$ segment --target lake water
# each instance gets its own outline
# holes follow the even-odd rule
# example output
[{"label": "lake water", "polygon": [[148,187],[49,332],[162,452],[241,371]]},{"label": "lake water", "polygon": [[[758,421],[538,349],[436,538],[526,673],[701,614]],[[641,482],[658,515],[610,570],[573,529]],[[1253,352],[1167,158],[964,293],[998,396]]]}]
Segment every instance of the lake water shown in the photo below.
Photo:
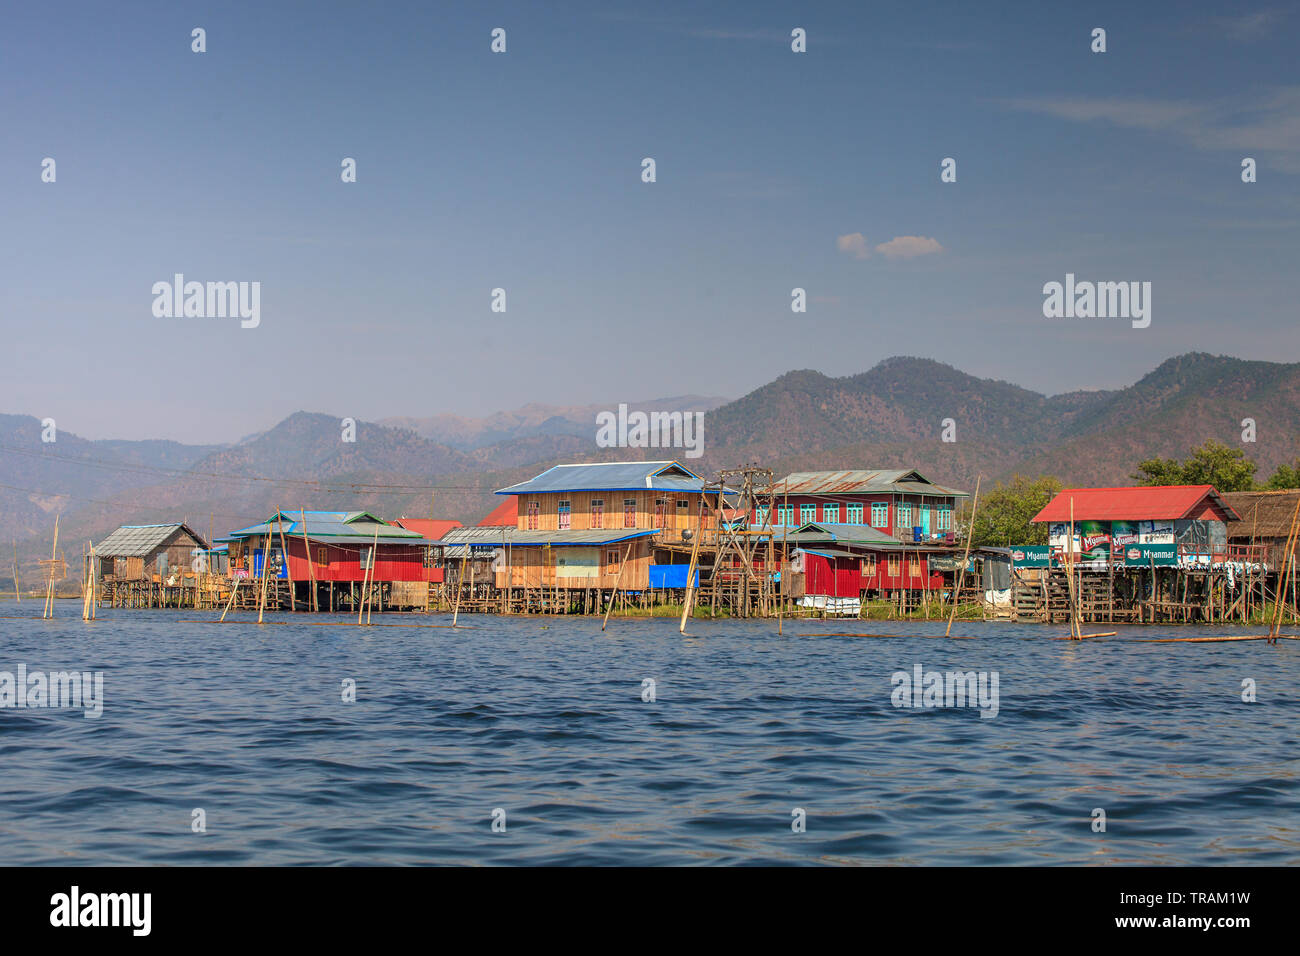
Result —
[{"label": "lake water", "polygon": [[[77,602],[60,602],[55,621],[39,621],[39,605],[0,605],[0,627],[0,671],[103,670],[103,716],[89,720],[78,710],[0,709],[0,850],[5,864],[1223,864],[1300,863],[1300,788],[1297,777],[1300,642],[1181,645],[1138,643],[1133,638],[1204,633],[1186,628],[1120,628],[1119,639],[1052,641],[1067,628],[993,623],[955,626],[978,640],[942,641],[943,623],[787,621],[781,638],[774,622],[693,622],[685,639],[671,620],[612,619],[606,634],[592,619],[463,617],[461,629],[325,626],[347,617],[277,616],[285,625],[183,623],[211,612],[103,610],[98,622],[82,623]],[[891,674],[922,670],[998,672],[998,711],[990,720],[974,708],[905,709],[893,707]],[[449,618],[384,615],[376,623],[449,623]],[[907,633],[887,638],[825,636],[832,631]],[[1092,832],[1093,808],[1106,811],[1106,832]],[[1258,702],[1241,701],[1246,678],[1256,681]],[[343,681],[356,681],[356,702],[342,701]],[[795,808],[804,810],[807,832],[792,832]],[[206,833],[191,830],[196,807],[205,814]],[[505,833],[491,829],[496,809],[505,813]],[[654,702],[642,701],[645,679],[654,680]]]}]

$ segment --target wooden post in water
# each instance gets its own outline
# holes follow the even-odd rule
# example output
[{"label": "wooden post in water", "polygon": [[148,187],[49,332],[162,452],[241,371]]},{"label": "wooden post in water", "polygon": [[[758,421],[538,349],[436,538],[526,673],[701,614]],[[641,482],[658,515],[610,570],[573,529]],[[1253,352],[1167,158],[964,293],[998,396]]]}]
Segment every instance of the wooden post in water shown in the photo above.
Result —
[{"label": "wooden post in water", "polygon": [[[281,546],[284,565],[288,576],[291,600],[291,611],[296,612],[296,585],[293,576],[283,529],[282,512],[277,511],[277,529]],[[311,557],[308,553],[308,562]]]},{"label": "wooden post in water", "polygon": [[377,543],[379,523],[376,523],[370,558],[370,566],[367,570],[366,583],[362,599],[362,604],[366,612],[366,624],[369,625],[372,604],[371,595],[377,569]]},{"label": "wooden post in water", "polygon": [[43,619],[52,619],[54,607],[54,592],[55,568],[57,557],[57,546],[59,531],[59,516],[56,515],[51,557],[47,582],[45,605],[45,610],[43,614]]},{"label": "wooden post in water", "polygon": [[314,567],[311,556],[309,540],[306,532],[305,509],[300,509],[301,528],[309,576],[311,592],[308,608],[314,612],[319,610],[317,595],[317,584],[314,575]]},{"label": "wooden post in water", "polygon": [[457,582],[456,598],[453,616],[453,628],[457,625],[458,615],[461,600],[462,588],[464,581],[464,576],[466,560],[471,546],[467,543],[465,546],[467,554],[462,556]]},{"label": "wooden post in water", "polygon": [[268,531],[263,541],[263,554],[261,582],[258,606],[258,621],[259,625],[263,623],[263,616],[266,596],[269,564],[270,536],[269,522]]},{"label": "wooden post in water", "polygon": [[698,568],[697,564],[701,540],[704,532],[703,523],[704,519],[705,499],[704,491],[701,491],[701,496],[699,512],[699,520],[697,524],[696,535],[688,565],[687,584],[682,615],[680,623],[679,632],[684,634],[687,620],[689,616],[695,589],[694,584],[695,578]]},{"label": "wooden post in water", "polygon": [[1282,615],[1282,603],[1285,593],[1285,584],[1283,572],[1293,573],[1294,565],[1294,551],[1298,521],[1300,521],[1300,500],[1298,500],[1293,516],[1285,547],[1283,561],[1283,568],[1279,570],[1278,581],[1275,591],[1275,606],[1271,621],[1268,643],[1276,643],[1278,631],[1280,627]]},{"label": "wooden post in water", "polygon": [[21,603],[18,575],[18,566],[16,548],[16,541],[11,538],[11,543],[13,550],[13,579],[16,603]]},{"label": "wooden post in water", "polygon": [[965,572],[969,556],[978,504],[978,497],[982,476],[977,476],[977,484],[972,505],[972,514],[967,534],[964,555],[953,597],[953,603],[944,637],[950,636],[951,628],[957,612],[961,587],[964,582]]},{"label": "wooden post in water", "polygon": [[613,608],[614,602],[617,598],[624,570],[629,559],[632,543],[629,542],[625,551],[624,557],[620,567],[613,592],[602,625],[602,631],[605,630],[610,614]]},{"label": "wooden post in water", "polygon": [[235,583],[226,607],[223,611],[219,622],[223,624],[229,611],[234,604],[238,590],[243,578],[235,578]]}]

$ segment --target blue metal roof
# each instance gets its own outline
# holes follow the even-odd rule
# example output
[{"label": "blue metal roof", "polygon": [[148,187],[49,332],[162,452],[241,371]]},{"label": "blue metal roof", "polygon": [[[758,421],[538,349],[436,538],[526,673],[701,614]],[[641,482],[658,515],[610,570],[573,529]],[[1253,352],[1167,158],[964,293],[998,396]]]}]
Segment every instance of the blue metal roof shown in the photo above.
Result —
[{"label": "blue metal roof", "polygon": [[704,479],[676,461],[648,461],[557,465],[529,480],[497,491],[501,495],[512,495],[553,492],[654,490],[658,491],[699,492],[705,484]]},{"label": "blue metal roof", "polygon": [[388,540],[396,538],[411,543],[420,543],[423,539],[420,533],[389,524],[368,512],[360,511],[344,512],[322,511],[306,511],[305,530],[301,512],[277,512],[262,523],[232,532],[227,540],[270,534],[303,535],[304,531],[309,538],[363,538],[371,541],[377,528],[379,538]]}]

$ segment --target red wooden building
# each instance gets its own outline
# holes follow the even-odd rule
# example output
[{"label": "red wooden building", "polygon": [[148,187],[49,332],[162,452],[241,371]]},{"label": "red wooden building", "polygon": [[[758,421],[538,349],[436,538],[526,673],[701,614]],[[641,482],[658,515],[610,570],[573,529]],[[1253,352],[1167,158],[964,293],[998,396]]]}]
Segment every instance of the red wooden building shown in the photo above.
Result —
[{"label": "red wooden building", "polygon": [[[915,470],[852,470],[792,473],[775,484],[776,512],[772,517],[773,524],[801,527],[811,523],[865,527],[898,541],[925,542],[951,540],[958,500],[968,497],[966,492],[935,484]],[[762,524],[762,516],[755,514],[755,524]]]},{"label": "red wooden building", "polygon": [[[427,539],[418,530],[409,530],[364,511],[344,512],[309,511],[305,512],[277,512],[262,523],[233,532],[225,540],[229,545],[229,572],[232,577],[261,578],[263,561],[269,554],[267,576],[289,584],[296,600],[306,600],[313,580],[317,586],[318,606],[336,608],[336,597],[347,594],[347,604],[355,599],[355,586],[368,579],[396,596],[398,584],[425,584],[442,582],[442,569],[434,566],[436,541]],[[403,594],[421,591],[401,588]],[[348,585],[340,592],[338,584]]]}]

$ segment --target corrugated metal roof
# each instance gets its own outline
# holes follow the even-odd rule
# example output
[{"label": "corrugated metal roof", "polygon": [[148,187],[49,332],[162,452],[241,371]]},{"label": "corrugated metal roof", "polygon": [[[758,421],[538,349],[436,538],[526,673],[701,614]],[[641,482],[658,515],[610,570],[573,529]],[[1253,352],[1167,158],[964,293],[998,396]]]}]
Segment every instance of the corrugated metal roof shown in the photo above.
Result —
[{"label": "corrugated metal roof", "polygon": [[96,554],[105,557],[144,557],[162,546],[177,532],[183,530],[196,540],[199,547],[206,548],[207,544],[204,539],[183,523],[128,526],[122,526],[107,537],[96,547]]},{"label": "corrugated metal roof", "polygon": [[[846,544],[862,544],[874,546],[899,547],[902,543],[893,537],[879,530],[868,526],[833,523],[809,522],[790,531],[787,536],[789,541],[797,543],[809,541],[828,541]],[[777,539],[783,538],[780,528],[777,532]]]},{"label": "corrugated metal roof", "polygon": [[[340,512],[306,511],[305,532],[310,539],[333,539],[343,537],[357,537],[372,540],[377,526],[379,539],[412,539],[413,544],[424,537],[420,533],[389,524],[368,512],[360,511]],[[228,540],[268,534],[278,534],[302,536],[304,529],[301,512],[279,512],[260,524],[231,532]]]},{"label": "corrugated metal roof", "polygon": [[838,494],[891,493],[926,494],[960,497],[969,497],[967,492],[932,483],[916,470],[841,470],[793,473],[774,483],[777,495],[793,494],[833,495]]},{"label": "corrugated metal roof", "polygon": [[703,479],[676,461],[654,461],[650,462],[581,463],[557,465],[529,480],[497,491],[498,495],[576,491],[657,490],[687,492],[700,491],[704,483]]},{"label": "corrugated metal roof", "polygon": [[1226,511],[1230,520],[1240,520],[1238,516],[1211,485],[1178,485],[1174,486],[1134,486],[1103,488],[1075,488],[1062,490],[1033,518],[1032,522],[1068,522],[1071,518],[1071,501],[1074,521],[1095,520],[1105,521],[1170,520],[1181,519],[1198,510],[1207,498]]},{"label": "corrugated metal roof", "polygon": [[612,529],[568,530],[564,531],[526,531],[510,528],[477,526],[452,529],[440,542],[444,547],[444,558],[461,558],[471,546],[484,547],[490,546],[535,547],[548,545],[553,547],[572,546],[600,546],[655,534],[658,530]]}]

